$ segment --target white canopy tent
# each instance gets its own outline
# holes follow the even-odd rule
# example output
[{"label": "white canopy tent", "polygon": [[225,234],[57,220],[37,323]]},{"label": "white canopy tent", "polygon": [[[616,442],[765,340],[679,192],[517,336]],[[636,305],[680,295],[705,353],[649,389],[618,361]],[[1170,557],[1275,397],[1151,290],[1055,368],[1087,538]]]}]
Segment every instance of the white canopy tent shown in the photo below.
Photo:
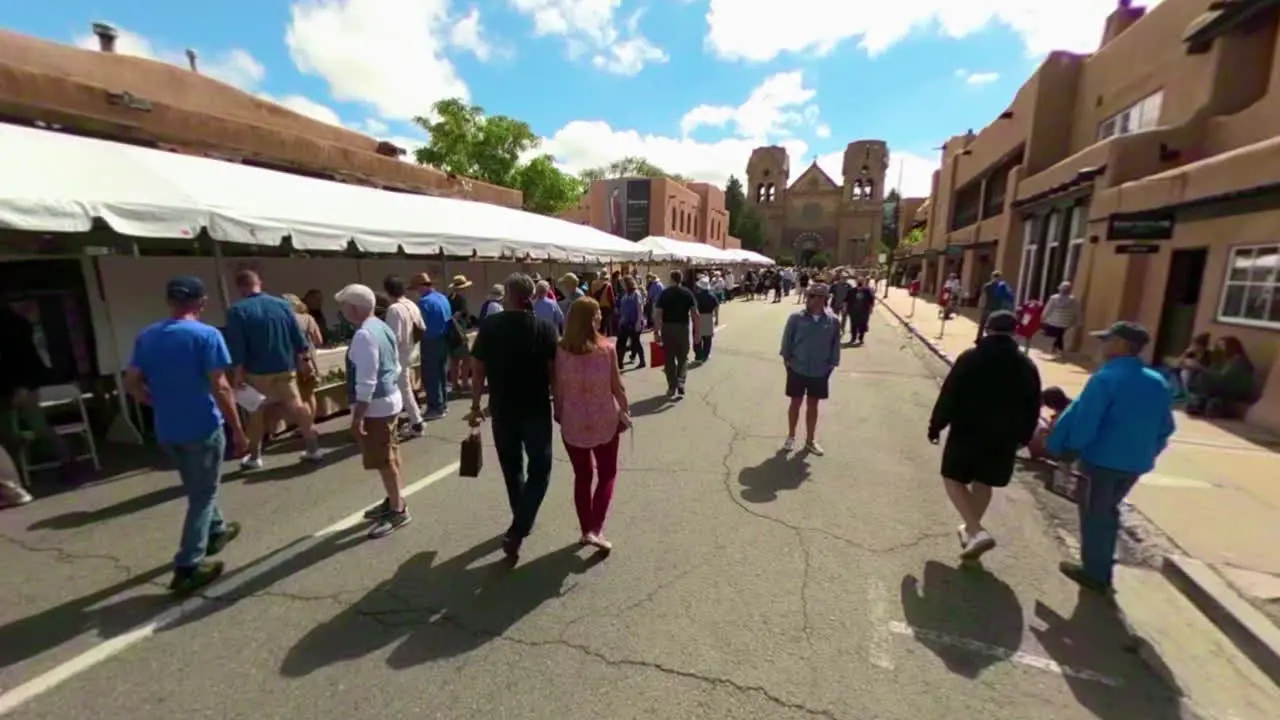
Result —
[{"label": "white canopy tent", "polygon": [[660,236],[648,236],[637,244],[652,253],[652,259],[656,261],[675,262],[684,262],[694,265],[714,265],[735,264],[743,261],[727,251],[705,244],[676,240]]},{"label": "white canopy tent", "polygon": [[119,233],[137,237],[194,237],[203,228],[217,241],[276,246],[289,236],[295,248],[306,250],[343,250],[350,241],[366,252],[433,254],[587,262],[648,259],[649,250],[602,231],[553,218],[489,204],[380,190],[208,159],[0,123],[0,156],[5,159],[5,172],[0,175],[0,227],[43,232],[84,232],[98,217]]},{"label": "white canopy tent", "polygon": [[725,251],[738,258],[740,262],[747,264],[769,266],[776,265],[775,261],[761,254],[751,251],[743,249],[734,249]]}]

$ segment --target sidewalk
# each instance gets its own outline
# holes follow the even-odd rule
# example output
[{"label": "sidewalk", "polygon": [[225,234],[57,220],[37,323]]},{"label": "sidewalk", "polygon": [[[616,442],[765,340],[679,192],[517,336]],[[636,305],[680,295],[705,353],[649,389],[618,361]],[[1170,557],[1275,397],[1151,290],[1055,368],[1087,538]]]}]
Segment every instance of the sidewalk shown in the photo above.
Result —
[{"label": "sidewalk", "polygon": [[[1240,422],[1210,421],[1177,413],[1177,429],[1168,449],[1160,456],[1155,471],[1143,477],[1128,500],[1187,554],[1212,566],[1274,621],[1280,623],[1280,503],[1280,439]],[[935,304],[922,297],[913,302],[906,290],[893,288],[879,305],[948,362],[973,344],[977,333],[977,310],[968,309],[942,324]],[[1058,385],[1073,397],[1078,394],[1089,376],[1089,358],[1071,356],[1062,361],[1054,359],[1038,339],[1029,354],[1039,367],[1044,387]]]}]

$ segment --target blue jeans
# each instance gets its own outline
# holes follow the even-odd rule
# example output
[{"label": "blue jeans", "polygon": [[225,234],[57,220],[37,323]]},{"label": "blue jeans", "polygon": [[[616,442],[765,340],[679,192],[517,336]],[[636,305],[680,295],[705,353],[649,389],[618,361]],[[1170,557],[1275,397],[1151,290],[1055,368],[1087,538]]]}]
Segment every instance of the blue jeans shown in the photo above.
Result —
[{"label": "blue jeans", "polygon": [[1119,506],[1141,476],[1136,474],[1084,464],[1082,469],[1084,477],[1079,482],[1077,499],[1081,526],[1081,559],[1085,574],[1095,581],[1110,585],[1113,578],[1114,559],[1120,528]]},{"label": "blue jeans", "polygon": [[224,521],[216,502],[222,464],[226,448],[226,438],[223,429],[219,428],[206,439],[162,446],[175,465],[188,498],[188,506],[183,526],[179,550],[173,559],[176,567],[194,567],[204,559],[209,539],[225,531]]},{"label": "blue jeans", "polygon": [[[548,487],[552,463],[553,424],[549,407],[546,413],[531,417],[503,418],[495,415],[492,420],[493,441],[503,474],[513,518],[511,526],[507,532],[508,537],[518,540],[529,536]],[[526,454],[528,458],[526,476]]]},{"label": "blue jeans", "polygon": [[421,368],[422,382],[425,388],[428,412],[440,412],[444,410],[447,396],[446,379],[446,370],[449,353],[447,343],[443,337],[423,339],[421,346]]}]

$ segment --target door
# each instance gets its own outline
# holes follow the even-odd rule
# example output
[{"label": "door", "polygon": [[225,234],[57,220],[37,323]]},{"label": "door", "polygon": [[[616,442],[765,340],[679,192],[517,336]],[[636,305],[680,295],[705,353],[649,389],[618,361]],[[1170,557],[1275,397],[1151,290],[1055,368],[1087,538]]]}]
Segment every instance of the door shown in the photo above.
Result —
[{"label": "door", "polygon": [[1153,355],[1154,362],[1162,363],[1166,357],[1179,354],[1188,346],[1196,330],[1195,325],[1207,259],[1207,249],[1175,250],[1172,254],[1163,307]]}]

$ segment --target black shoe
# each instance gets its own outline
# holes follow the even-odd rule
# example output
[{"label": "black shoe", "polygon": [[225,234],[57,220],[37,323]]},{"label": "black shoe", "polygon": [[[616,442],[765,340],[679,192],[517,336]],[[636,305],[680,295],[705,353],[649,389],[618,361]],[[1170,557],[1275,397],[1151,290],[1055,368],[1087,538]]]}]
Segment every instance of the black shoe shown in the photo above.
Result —
[{"label": "black shoe", "polygon": [[369,531],[367,536],[371,539],[377,539],[385,537],[407,524],[411,521],[411,518],[406,505],[401,511],[388,511]]},{"label": "black shoe", "polygon": [[1065,561],[1060,563],[1059,568],[1060,573],[1083,588],[1100,594],[1109,595],[1114,591],[1110,584],[1101,582],[1089,576],[1080,564]]},{"label": "black shoe", "polygon": [[517,560],[522,543],[521,539],[511,535],[505,535],[502,542],[502,549],[507,558],[513,561]]},{"label": "black shoe", "polygon": [[363,515],[363,519],[374,521],[380,520],[387,516],[391,512],[389,499],[385,499],[376,505],[366,510]]},{"label": "black shoe", "polygon": [[219,561],[203,561],[194,566],[176,568],[169,589],[173,594],[181,596],[188,595],[211,584],[221,576],[224,570],[224,564]]},{"label": "black shoe", "polygon": [[242,525],[237,522],[225,523],[223,530],[216,534],[212,534],[208,540],[206,556],[215,556],[222,552],[229,543],[238,537],[242,529]]},{"label": "black shoe", "polygon": [[682,399],[685,395],[685,388],[682,386],[676,388],[676,396]]}]

